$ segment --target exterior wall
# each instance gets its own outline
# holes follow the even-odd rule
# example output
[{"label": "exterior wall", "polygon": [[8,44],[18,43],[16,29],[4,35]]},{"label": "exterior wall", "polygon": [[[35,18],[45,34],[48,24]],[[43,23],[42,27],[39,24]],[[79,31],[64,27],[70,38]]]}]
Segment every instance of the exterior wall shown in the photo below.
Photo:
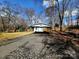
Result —
[{"label": "exterior wall", "polygon": [[46,28],[38,27],[39,28],[34,28],[34,32],[49,32],[50,30],[50,28]]},{"label": "exterior wall", "polygon": [[49,30],[46,28],[50,28],[50,26],[45,24],[39,23],[40,24],[35,24],[33,25],[34,31],[35,32],[45,32]]},{"label": "exterior wall", "polygon": [[38,27],[40,28],[35,27],[34,30],[34,32],[43,32],[43,28]]}]

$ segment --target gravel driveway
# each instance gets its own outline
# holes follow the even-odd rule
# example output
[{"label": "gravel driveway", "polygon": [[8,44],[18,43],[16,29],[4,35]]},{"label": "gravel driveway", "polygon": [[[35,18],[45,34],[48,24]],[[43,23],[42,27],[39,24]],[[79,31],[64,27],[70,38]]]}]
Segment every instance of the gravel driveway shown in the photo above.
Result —
[{"label": "gravel driveway", "polygon": [[[67,50],[62,49],[64,50],[60,51],[62,50],[58,51],[58,48],[61,48],[59,46],[63,47],[62,46],[64,45],[57,45],[55,44],[54,46],[50,47],[47,45],[43,43],[48,40],[53,39],[49,34],[45,33],[36,33],[28,36],[24,36],[20,38],[18,38],[18,40],[16,42],[9,44],[5,46],[0,47],[0,59],[63,59],[62,57],[63,55],[63,51],[66,53],[64,57],[64,58],[65,59],[77,59],[76,56],[76,54],[74,50],[70,47],[68,49],[70,50],[65,49]],[[68,56],[68,58],[65,58],[66,57]],[[58,53],[59,52],[61,53]],[[70,57],[71,56],[73,57]]]},{"label": "gravel driveway", "polygon": [[[21,38],[17,38],[18,40],[13,43],[3,46],[0,47],[0,59],[2,59],[7,55],[13,54],[14,52],[12,51],[16,51],[19,52],[16,50],[22,50],[20,49],[26,48],[26,50],[29,49],[29,50],[32,49],[37,55],[42,48],[43,44],[41,43],[43,39],[48,35],[44,34],[32,34],[32,35],[20,37]],[[16,39],[15,38],[15,40],[16,40]],[[13,53],[12,54],[12,52],[13,52]],[[27,52],[26,51],[26,53],[27,53]],[[17,53],[17,55],[18,55],[18,54]],[[11,59],[12,59],[12,58],[11,57]],[[14,59],[15,59],[15,58],[14,57]]]}]

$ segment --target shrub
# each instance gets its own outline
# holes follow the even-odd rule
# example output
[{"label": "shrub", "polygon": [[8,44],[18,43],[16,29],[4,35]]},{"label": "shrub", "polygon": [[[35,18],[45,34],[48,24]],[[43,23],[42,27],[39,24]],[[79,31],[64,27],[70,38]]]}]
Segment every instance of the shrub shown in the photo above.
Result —
[{"label": "shrub", "polygon": [[68,29],[79,29],[79,25],[75,25],[73,26],[69,26]]},{"label": "shrub", "polygon": [[18,30],[21,32],[25,31],[25,29],[22,25],[18,27]]}]

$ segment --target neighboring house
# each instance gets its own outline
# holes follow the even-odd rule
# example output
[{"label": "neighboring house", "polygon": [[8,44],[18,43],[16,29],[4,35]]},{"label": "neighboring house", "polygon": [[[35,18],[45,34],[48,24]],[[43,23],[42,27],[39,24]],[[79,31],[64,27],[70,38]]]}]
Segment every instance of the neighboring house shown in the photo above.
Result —
[{"label": "neighboring house", "polygon": [[45,24],[40,23],[32,25],[32,27],[35,33],[36,32],[49,32],[51,27]]}]

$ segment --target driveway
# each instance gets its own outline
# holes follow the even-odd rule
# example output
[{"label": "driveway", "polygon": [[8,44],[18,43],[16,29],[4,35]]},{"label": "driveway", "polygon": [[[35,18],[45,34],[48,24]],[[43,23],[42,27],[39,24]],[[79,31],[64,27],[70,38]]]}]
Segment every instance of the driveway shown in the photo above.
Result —
[{"label": "driveway", "polygon": [[[4,58],[5,56],[10,54],[12,51],[16,50],[21,47],[23,46],[27,46],[27,47],[32,49],[36,51],[37,54],[39,49],[40,50],[41,50],[43,45],[42,43],[41,43],[44,38],[45,40],[45,37],[49,34],[43,34],[45,33],[40,34],[42,33],[39,34],[35,33],[37,34],[32,34],[28,36],[25,36],[15,39],[16,41],[7,45],[3,46],[0,47],[0,59]],[[18,39],[18,40],[17,41],[17,39]]]},{"label": "driveway", "polygon": [[[64,59],[62,58],[67,59],[79,59],[77,56],[77,54],[74,49],[70,46],[68,46],[66,50],[64,47],[64,43],[62,43],[58,40],[57,42],[59,43],[55,43],[54,40],[56,41],[57,40],[53,37],[52,37],[47,33],[35,33],[28,36],[25,36],[15,39],[16,41],[10,44],[0,47],[0,59]],[[54,43],[56,44],[51,44],[49,43],[49,44],[48,46],[46,42],[48,41],[48,42],[52,42],[51,40],[52,38],[53,42],[53,43]]]}]

